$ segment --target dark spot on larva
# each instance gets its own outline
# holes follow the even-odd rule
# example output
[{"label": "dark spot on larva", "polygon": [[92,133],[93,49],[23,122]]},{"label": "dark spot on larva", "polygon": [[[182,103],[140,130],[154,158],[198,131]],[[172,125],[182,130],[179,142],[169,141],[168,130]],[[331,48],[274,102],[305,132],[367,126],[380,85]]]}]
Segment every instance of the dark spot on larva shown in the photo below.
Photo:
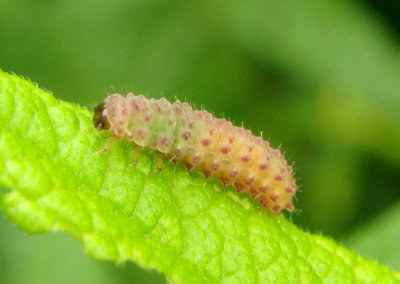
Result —
[{"label": "dark spot on larva", "polygon": [[219,165],[217,162],[214,162],[210,163],[210,168],[214,171],[216,171],[218,169]]},{"label": "dark spot on larva", "polygon": [[247,162],[250,161],[250,156],[246,155],[244,156],[243,156],[239,159],[243,162]]},{"label": "dark spot on larva", "polygon": [[124,121],[123,120],[119,120],[118,123],[118,124],[123,125],[124,123]]},{"label": "dark spot on larva", "polygon": [[231,149],[230,148],[229,146],[224,146],[226,147],[222,147],[220,150],[221,153],[225,154],[229,153]]},{"label": "dark spot on larva", "polygon": [[160,106],[156,106],[156,109],[158,113],[162,113],[162,110]]},{"label": "dark spot on larva", "polygon": [[258,192],[256,190],[252,189],[248,191],[250,192],[249,193],[252,199],[253,197],[253,199],[257,196]]},{"label": "dark spot on larva", "polygon": [[264,164],[260,164],[259,167],[260,170],[264,170],[267,169],[268,165],[267,167],[267,164],[263,163]]},{"label": "dark spot on larva", "polygon": [[212,130],[209,130],[210,137],[211,136],[214,134],[214,130],[210,129]]},{"label": "dark spot on larva", "polygon": [[277,202],[278,200],[278,195],[277,194],[274,194],[270,195],[270,200],[274,202]]},{"label": "dark spot on larva", "polygon": [[233,178],[236,178],[238,176],[238,172],[236,171],[232,171],[228,174]]},{"label": "dark spot on larva", "polygon": [[249,152],[253,152],[251,151],[255,148],[251,146],[249,147],[248,148]]},{"label": "dark spot on larva", "polygon": [[170,119],[169,121],[168,119],[168,125],[171,126],[174,124],[174,120]]},{"label": "dark spot on larva", "polygon": [[206,170],[203,170],[202,172],[205,178],[208,179],[211,177],[211,172]]},{"label": "dark spot on larva", "polygon": [[234,186],[237,192],[242,192],[245,188],[242,184],[238,183],[235,183]]},{"label": "dark spot on larva", "polygon": [[161,143],[166,146],[169,146],[171,142],[172,141],[168,138],[166,137],[162,137],[164,138],[161,138]]},{"label": "dark spot on larva", "polygon": [[179,158],[177,157],[180,157],[182,155],[182,151],[180,149],[177,149],[174,151],[175,157]]},{"label": "dark spot on larva", "polygon": [[194,165],[188,162],[184,162],[184,164],[187,170],[189,171],[193,170],[194,166]]},{"label": "dark spot on larva", "polygon": [[223,177],[221,178],[220,179],[221,183],[225,186],[229,185],[231,182],[231,180],[229,178]]},{"label": "dark spot on larva", "polygon": [[186,131],[186,133],[185,131],[182,135],[182,139],[187,140],[189,140],[191,137],[191,133]]},{"label": "dark spot on larva", "polygon": [[150,122],[151,118],[151,116],[147,116],[144,118],[145,122]]},{"label": "dark spot on larva", "polygon": [[147,137],[147,133],[143,130],[138,130],[137,132],[137,136],[143,139]]},{"label": "dark spot on larva", "polygon": [[279,213],[281,209],[282,208],[278,205],[274,205],[272,208],[272,209],[275,213]]},{"label": "dark spot on larva", "polygon": [[175,114],[179,116],[180,115],[182,114],[182,109],[181,108],[177,106],[176,108],[175,106],[174,112],[175,110]]},{"label": "dark spot on larva", "polygon": [[199,156],[195,156],[192,158],[192,162],[195,164],[198,164],[200,161],[200,157]]},{"label": "dark spot on larva", "polygon": [[122,129],[116,129],[115,132],[117,136],[121,136],[123,133]]},{"label": "dark spot on larva", "polygon": [[262,206],[266,206],[268,203],[268,202],[265,196],[260,196],[259,201]]},{"label": "dark spot on larva", "polygon": [[133,101],[132,103],[131,101],[131,105],[136,112],[140,112],[140,107],[137,103]]},{"label": "dark spot on larva", "polygon": [[194,125],[194,122],[190,122],[188,125],[189,128],[192,129]]},{"label": "dark spot on larva", "polygon": [[216,126],[223,127],[224,126],[226,121],[222,119],[217,119],[216,123],[218,125]]},{"label": "dark spot on larva", "polygon": [[285,173],[286,169],[282,167],[280,170],[281,175],[282,174]]},{"label": "dark spot on larva", "polygon": [[283,176],[279,175],[276,175],[275,177],[274,175],[274,179],[278,181],[282,181],[283,180]]},{"label": "dark spot on larva", "polygon": [[252,185],[254,181],[254,178],[250,177],[248,177],[245,179],[245,183],[249,185]]},{"label": "dark spot on larva", "polygon": [[266,159],[268,162],[271,158],[271,156],[267,156]]},{"label": "dark spot on larva", "polygon": [[291,187],[289,186],[287,187],[286,187],[285,191],[290,194],[294,194],[295,190]]},{"label": "dark spot on larva", "polygon": [[234,140],[233,136],[232,138],[231,136],[228,140],[230,144],[232,144]]},{"label": "dark spot on larva", "polygon": [[285,206],[285,207],[289,212],[293,212],[294,208],[292,204],[293,203],[287,203]]},{"label": "dark spot on larva", "polygon": [[259,186],[259,190],[264,193],[266,193],[268,189],[268,186],[261,186],[260,188]]},{"label": "dark spot on larva", "polygon": [[209,146],[211,144],[211,140],[209,139],[203,139],[201,142],[202,145],[205,146]]}]

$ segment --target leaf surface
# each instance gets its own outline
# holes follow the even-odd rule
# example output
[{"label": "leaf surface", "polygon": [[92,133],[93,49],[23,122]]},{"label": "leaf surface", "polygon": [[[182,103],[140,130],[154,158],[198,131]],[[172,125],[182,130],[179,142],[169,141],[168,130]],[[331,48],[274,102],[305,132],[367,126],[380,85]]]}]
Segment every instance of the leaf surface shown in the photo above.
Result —
[{"label": "leaf surface", "polygon": [[108,136],[107,132],[96,132],[91,123],[92,112],[72,104],[60,101],[23,78],[0,71],[0,187],[5,189],[0,195],[0,207],[9,220],[28,233],[40,233],[50,231],[62,231],[73,235],[81,242],[86,252],[94,258],[116,262],[134,261],[144,268],[152,268],[165,274],[168,280],[174,283],[349,283],[390,283],[399,281],[399,276],[387,268],[372,261],[364,259],[324,237],[303,232],[280,215],[272,215],[264,211],[246,195],[239,195],[230,187],[224,188],[215,180],[207,181],[197,172],[188,173],[181,165],[175,166],[166,161],[161,173],[151,176],[156,169],[154,153],[143,151],[140,155],[138,164],[129,170],[132,160],[132,145],[125,141],[114,142],[110,150],[102,154],[95,153],[103,148]]}]

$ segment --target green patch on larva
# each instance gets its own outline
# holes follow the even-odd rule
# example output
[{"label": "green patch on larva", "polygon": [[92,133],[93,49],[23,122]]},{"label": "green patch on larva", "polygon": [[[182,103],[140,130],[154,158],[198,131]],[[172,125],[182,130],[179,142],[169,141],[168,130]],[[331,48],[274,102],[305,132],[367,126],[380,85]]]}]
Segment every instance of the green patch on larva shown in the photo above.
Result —
[{"label": "green patch on larva", "polygon": [[268,142],[259,137],[253,136],[250,131],[241,127],[237,127],[225,119],[215,118],[205,110],[193,110],[189,104],[178,101],[171,103],[164,98],[159,100],[148,99],[141,95],[129,94],[125,97],[118,94],[114,94],[107,97],[95,110],[93,121],[94,125],[98,130],[109,129],[111,137],[118,139],[125,139],[139,146],[157,151],[166,155],[171,161],[183,163],[188,170],[200,170],[206,178],[214,177],[219,179],[223,185],[233,185],[238,192],[247,191],[253,199],[257,199],[262,206],[275,213],[279,213],[283,209],[294,211],[292,200],[297,187],[292,172],[292,168],[288,164],[279,150],[271,148]]}]

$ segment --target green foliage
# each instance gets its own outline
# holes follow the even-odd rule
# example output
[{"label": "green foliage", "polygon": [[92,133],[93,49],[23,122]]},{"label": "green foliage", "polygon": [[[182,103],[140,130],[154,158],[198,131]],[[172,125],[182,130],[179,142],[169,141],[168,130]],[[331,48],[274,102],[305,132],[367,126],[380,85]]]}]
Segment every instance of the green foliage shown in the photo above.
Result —
[{"label": "green foliage", "polygon": [[0,239],[0,250],[3,259],[8,259],[0,265],[0,282],[5,283],[20,284],[24,283],[35,284],[51,283],[64,284],[76,283],[93,284],[128,283],[166,283],[165,278],[163,275],[138,267],[132,262],[117,266],[110,262],[98,261],[87,257],[82,251],[81,246],[72,236],[62,233],[29,235],[19,230],[5,218],[3,214],[0,214],[0,226],[1,230]]},{"label": "green foliage", "polygon": [[342,239],[345,244],[353,250],[366,256],[371,258],[378,259],[384,263],[390,263],[393,269],[400,270],[400,260],[398,256],[400,255],[400,248],[392,244],[398,243],[398,237],[400,234],[400,204],[398,203],[392,207],[367,225],[356,229],[352,234]]},{"label": "green foliage", "polygon": [[331,282],[374,283],[378,280],[384,283],[394,282],[400,278],[386,267],[364,259],[323,237],[302,232],[282,216],[271,215],[263,211],[245,195],[238,195],[233,188],[224,188],[214,181],[207,182],[197,173],[187,173],[182,166],[175,167],[167,161],[162,172],[152,177],[148,176],[155,171],[154,153],[144,152],[140,155],[139,162],[134,168],[128,170],[131,160],[131,145],[123,141],[114,143],[110,150],[103,154],[96,154],[103,146],[107,137],[107,132],[96,133],[91,124],[92,113],[77,106],[60,101],[21,77],[0,72],[0,186],[7,190],[0,195],[0,206],[6,217],[27,233],[40,233],[50,231],[61,231],[69,233],[79,240],[88,254],[97,259],[108,260],[119,263],[131,260],[146,268],[152,268],[163,273],[172,283],[288,283],[301,282],[314,283]]}]

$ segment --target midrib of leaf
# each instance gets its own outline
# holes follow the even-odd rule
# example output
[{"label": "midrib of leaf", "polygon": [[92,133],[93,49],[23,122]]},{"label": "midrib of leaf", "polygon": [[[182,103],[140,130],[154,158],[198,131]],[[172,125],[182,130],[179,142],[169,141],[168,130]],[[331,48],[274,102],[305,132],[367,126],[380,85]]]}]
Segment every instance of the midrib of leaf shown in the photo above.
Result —
[{"label": "midrib of leaf", "polygon": [[7,190],[0,195],[0,205],[4,214],[20,228],[29,233],[53,231],[63,231],[74,235],[82,244],[87,253],[95,258],[119,262],[131,260],[146,268],[152,268],[163,273],[172,283],[310,283],[335,282],[370,283],[399,281],[399,276],[387,268],[372,261],[363,259],[326,238],[302,232],[283,217],[271,215],[261,209],[246,195],[238,195],[232,187],[224,188],[215,181],[207,181],[196,172],[188,173],[181,165],[175,166],[166,161],[162,172],[152,177],[148,175],[155,171],[155,154],[147,151],[140,154],[138,165],[127,171],[132,162],[132,146],[124,141],[115,142],[109,151],[100,155],[94,153],[102,149],[107,138],[107,132],[96,133],[91,124],[91,112],[74,105],[60,101],[23,78],[0,71],[0,186]]}]

